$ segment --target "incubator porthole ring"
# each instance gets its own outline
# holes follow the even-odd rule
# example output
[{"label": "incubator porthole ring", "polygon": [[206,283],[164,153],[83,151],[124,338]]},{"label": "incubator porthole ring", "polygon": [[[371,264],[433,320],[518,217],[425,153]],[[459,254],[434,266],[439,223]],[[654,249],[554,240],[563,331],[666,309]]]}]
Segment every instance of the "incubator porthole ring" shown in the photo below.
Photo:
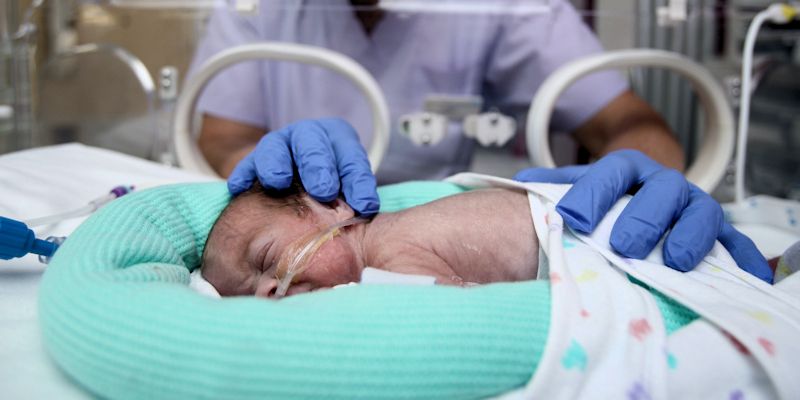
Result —
[{"label": "incubator porthole ring", "polygon": [[372,112],[373,122],[373,134],[368,156],[373,173],[377,170],[388,148],[390,129],[390,119],[388,106],[379,85],[367,70],[355,61],[345,55],[319,47],[287,43],[265,42],[233,47],[210,58],[187,82],[176,104],[173,126],[173,137],[176,159],[182,168],[216,176],[217,174],[208,163],[199,148],[191,130],[193,114],[199,95],[210,80],[221,71],[230,66],[245,61],[259,59],[295,62],[319,66],[336,72],[351,80],[367,99]]},{"label": "incubator porthole ring", "polygon": [[685,57],[675,53],[658,50],[637,49],[602,53],[577,60],[562,67],[548,77],[537,93],[530,107],[527,122],[527,143],[529,155],[534,166],[545,167],[556,167],[549,146],[549,125],[551,115],[560,94],[574,82],[589,73],[607,69],[637,67],[651,67],[664,68],[679,73],[689,80],[695,90],[708,116],[707,120],[706,135],[695,160],[686,173],[687,179],[708,192],[712,191],[722,179],[730,162],[734,147],[734,118],[723,90],[711,74],[704,67]]}]

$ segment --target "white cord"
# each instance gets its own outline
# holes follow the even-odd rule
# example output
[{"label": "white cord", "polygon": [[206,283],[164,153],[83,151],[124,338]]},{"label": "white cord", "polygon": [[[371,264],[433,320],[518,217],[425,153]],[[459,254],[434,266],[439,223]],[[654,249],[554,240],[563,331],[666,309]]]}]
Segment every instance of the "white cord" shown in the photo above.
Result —
[{"label": "white cord", "polygon": [[77,209],[54,215],[22,221],[29,227],[33,227],[47,225],[51,225],[69,219],[80,217],[91,214],[105,205],[114,200],[127,194],[135,188],[132,186],[117,186],[107,194],[91,201],[86,205]]},{"label": "white cord", "polygon": [[96,207],[91,203],[80,208],[66,212],[50,216],[22,221],[30,228],[47,225],[50,225],[69,219],[81,217],[89,214],[96,210]]},{"label": "white cord", "polygon": [[793,6],[782,4],[772,4],[766,9],[757,14],[752,21],[748,29],[743,50],[743,57],[741,81],[739,119],[737,137],[738,141],[737,146],[735,185],[735,199],[737,203],[743,201],[745,197],[745,186],[744,179],[746,159],[751,94],[751,81],[754,47],[758,32],[765,21],[782,24],[791,21],[797,13],[797,9]]}]

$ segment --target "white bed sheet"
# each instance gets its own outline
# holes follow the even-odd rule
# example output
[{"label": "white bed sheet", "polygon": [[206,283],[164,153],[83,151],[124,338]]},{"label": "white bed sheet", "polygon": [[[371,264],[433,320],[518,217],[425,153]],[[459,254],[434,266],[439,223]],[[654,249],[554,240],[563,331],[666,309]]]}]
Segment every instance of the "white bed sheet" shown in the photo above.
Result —
[{"label": "white bed sheet", "polygon": [[[132,184],[140,188],[180,182],[209,181],[213,178],[170,167],[111,151],[77,144],[65,144],[0,155],[0,216],[18,219],[26,219],[54,214],[78,208],[107,193],[112,188],[121,184]],[[48,357],[42,346],[37,314],[37,294],[40,280],[45,267],[32,255],[20,259],[0,262],[0,397],[10,399],[82,399],[90,397],[63,374]],[[39,237],[54,235],[68,236],[85,218],[79,218],[36,230]]]}]

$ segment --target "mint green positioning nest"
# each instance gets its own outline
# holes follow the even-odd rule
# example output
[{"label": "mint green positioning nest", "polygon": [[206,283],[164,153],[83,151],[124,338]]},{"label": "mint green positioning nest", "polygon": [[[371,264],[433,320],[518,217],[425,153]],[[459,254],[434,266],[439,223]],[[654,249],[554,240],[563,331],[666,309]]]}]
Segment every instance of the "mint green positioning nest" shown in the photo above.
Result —
[{"label": "mint green positioning nest", "polygon": [[[45,274],[40,289],[39,311],[44,343],[55,361],[77,382],[97,396],[112,398],[212,398],[337,398],[346,399],[415,398],[428,399],[478,398],[496,395],[524,385],[533,374],[544,349],[549,323],[549,287],[546,281],[488,285],[467,290],[453,287],[373,286],[353,287],[298,296],[275,302],[252,298],[207,299],[188,288],[189,271],[198,267],[207,234],[229,199],[224,183],[169,186],[130,195],[112,203],[85,222],[60,249]],[[419,182],[381,188],[382,211],[393,211],[464,190],[451,184]]]}]

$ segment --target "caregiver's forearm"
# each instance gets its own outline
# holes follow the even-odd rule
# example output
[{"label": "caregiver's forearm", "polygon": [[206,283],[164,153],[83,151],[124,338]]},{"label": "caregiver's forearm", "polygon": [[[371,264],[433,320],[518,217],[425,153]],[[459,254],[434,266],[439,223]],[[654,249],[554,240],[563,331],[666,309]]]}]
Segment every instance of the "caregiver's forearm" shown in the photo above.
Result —
[{"label": "caregiver's forearm", "polygon": [[630,91],[626,91],[615,99],[583,125],[574,132],[577,139],[591,152],[594,157],[601,157],[610,152],[621,149],[635,149],[641,151],[660,163],[668,167],[683,171],[685,167],[685,162],[683,150],[677,141],[663,118],[644,101]]},{"label": "caregiver's forearm", "polygon": [[228,177],[239,161],[252,151],[264,133],[266,129],[204,114],[201,132],[198,142],[201,151],[212,168],[222,177]]}]

